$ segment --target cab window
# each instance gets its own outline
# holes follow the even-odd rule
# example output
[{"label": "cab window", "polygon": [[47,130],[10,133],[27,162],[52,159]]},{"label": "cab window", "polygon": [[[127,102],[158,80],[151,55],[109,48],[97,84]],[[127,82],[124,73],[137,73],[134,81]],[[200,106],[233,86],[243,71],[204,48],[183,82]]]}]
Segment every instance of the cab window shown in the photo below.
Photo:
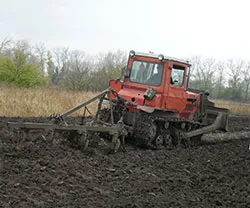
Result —
[{"label": "cab window", "polygon": [[173,65],[172,69],[171,76],[170,84],[173,86],[182,87],[183,85],[184,77],[185,67],[177,65]]},{"label": "cab window", "polygon": [[130,81],[142,84],[158,86],[161,84],[163,71],[163,64],[159,63],[149,62],[138,61],[134,61],[131,70],[130,77]]}]

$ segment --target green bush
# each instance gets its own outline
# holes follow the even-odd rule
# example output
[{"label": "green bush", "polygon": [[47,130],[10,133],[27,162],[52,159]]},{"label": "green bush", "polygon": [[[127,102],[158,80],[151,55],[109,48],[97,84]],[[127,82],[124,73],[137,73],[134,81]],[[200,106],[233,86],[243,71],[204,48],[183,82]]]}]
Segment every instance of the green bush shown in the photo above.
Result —
[{"label": "green bush", "polygon": [[28,63],[27,59],[27,55],[22,52],[16,51],[15,51],[12,57],[1,56],[0,59],[0,80],[2,83],[18,85],[16,86],[21,87],[32,87],[40,85],[46,82],[46,80],[42,75],[37,65]]}]

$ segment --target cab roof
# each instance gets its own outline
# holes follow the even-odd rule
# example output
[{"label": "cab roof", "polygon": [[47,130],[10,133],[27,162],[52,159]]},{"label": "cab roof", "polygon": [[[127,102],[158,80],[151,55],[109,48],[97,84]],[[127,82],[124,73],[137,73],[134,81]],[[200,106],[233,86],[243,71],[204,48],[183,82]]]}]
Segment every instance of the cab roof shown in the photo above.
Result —
[{"label": "cab roof", "polygon": [[177,62],[185,64],[189,66],[190,66],[192,65],[188,62],[190,61],[187,61],[180,59],[168,56],[166,56],[162,54],[147,53],[139,52],[135,52],[134,50],[135,56],[142,56],[146,57],[159,58],[159,56],[163,56],[164,58],[164,60],[168,60]]}]

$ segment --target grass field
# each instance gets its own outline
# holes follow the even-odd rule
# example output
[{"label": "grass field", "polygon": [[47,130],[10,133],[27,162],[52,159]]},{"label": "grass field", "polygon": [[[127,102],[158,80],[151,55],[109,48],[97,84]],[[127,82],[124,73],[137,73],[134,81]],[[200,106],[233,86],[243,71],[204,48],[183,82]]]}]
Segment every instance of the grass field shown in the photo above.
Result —
[{"label": "grass field", "polygon": [[[91,92],[73,91],[62,90],[54,88],[30,89],[23,89],[11,87],[12,88],[0,87],[0,116],[20,116],[24,117],[35,116],[48,116],[54,113],[62,113],[75,106],[89,99],[95,95],[95,94]],[[93,114],[95,114],[95,108],[96,102],[88,106],[88,107]],[[82,109],[72,115],[83,115],[83,109]]]},{"label": "grass field", "polygon": [[245,103],[232,101],[218,100],[213,100],[213,103],[214,101],[217,107],[227,108],[229,109],[231,113],[240,114],[250,114],[250,103]]},{"label": "grass field", "polygon": [[[0,116],[20,116],[24,117],[35,116],[48,116],[54,113],[61,113],[89,99],[96,94],[92,92],[76,91],[71,91],[53,88],[29,89],[23,89],[12,87],[8,88],[4,87],[0,87]],[[250,114],[250,104],[233,102],[220,100],[214,100],[216,106],[220,107],[229,108],[232,113],[245,114]],[[97,100],[96,102],[88,106],[91,112],[95,115],[96,104],[97,106]],[[78,110],[74,115],[83,115],[83,110]]]}]

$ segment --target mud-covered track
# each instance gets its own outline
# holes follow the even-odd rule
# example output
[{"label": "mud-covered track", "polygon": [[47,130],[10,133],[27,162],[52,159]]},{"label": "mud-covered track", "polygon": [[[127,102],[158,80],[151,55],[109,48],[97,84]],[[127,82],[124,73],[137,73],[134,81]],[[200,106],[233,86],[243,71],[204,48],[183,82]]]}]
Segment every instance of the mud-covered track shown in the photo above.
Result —
[{"label": "mud-covered track", "polygon": [[[126,145],[127,153],[119,152],[115,154],[108,155],[90,148],[87,152],[84,153],[72,147],[64,140],[58,139],[51,143],[43,139],[34,133],[34,139],[17,141],[10,138],[5,125],[0,126],[0,148],[1,152],[0,167],[0,207],[133,207],[250,207],[250,152],[249,148],[250,140],[247,135],[250,120],[249,116],[231,116],[229,123],[230,132],[222,135],[218,133],[208,135],[203,137],[203,141],[215,138],[234,139],[233,141],[188,148],[178,148],[170,151],[162,150],[144,150]],[[45,118],[31,118],[27,119],[15,118],[1,118],[2,122],[23,120],[37,122],[47,121]],[[76,122],[76,118],[69,118],[72,123]],[[244,140],[239,139],[244,136]]]}]

